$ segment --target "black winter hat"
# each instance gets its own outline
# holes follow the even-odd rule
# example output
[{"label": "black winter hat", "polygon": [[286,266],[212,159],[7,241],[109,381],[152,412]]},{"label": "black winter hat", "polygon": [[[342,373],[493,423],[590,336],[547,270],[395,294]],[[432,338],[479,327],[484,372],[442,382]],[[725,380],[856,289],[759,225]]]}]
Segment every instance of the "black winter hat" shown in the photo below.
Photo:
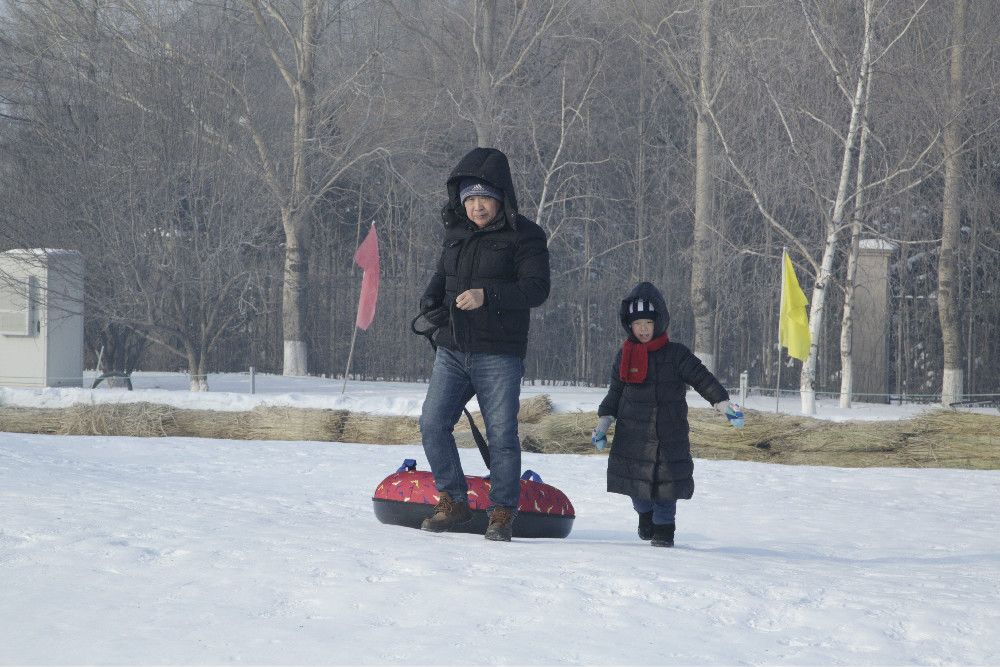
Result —
[{"label": "black winter hat", "polygon": [[625,319],[630,324],[642,319],[650,320],[656,322],[657,316],[655,306],[652,300],[642,298],[638,298],[628,303]]},{"label": "black winter hat", "polygon": [[479,179],[467,178],[461,181],[459,187],[459,197],[462,204],[468,198],[474,196],[487,196],[497,200],[502,203],[504,198],[503,191]]},{"label": "black winter hat", "polygon": [[[641,282],[634,287],[622,301],[619,312],[619,319],[626,333],[632,337],[631,324],[636,319],[651,319],[654,323],[654,337],[658,336],[667,330],[670,319],[665,300],[659,290],[649,282]],[[643,302],[643,309],[639,309],[638,305],[639,301]]]}]

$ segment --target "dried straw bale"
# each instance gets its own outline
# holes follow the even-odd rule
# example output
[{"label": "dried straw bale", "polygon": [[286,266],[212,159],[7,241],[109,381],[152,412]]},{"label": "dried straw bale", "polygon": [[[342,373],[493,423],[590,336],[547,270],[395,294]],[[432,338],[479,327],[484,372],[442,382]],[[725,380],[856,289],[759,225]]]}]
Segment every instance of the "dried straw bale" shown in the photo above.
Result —
[{"label": "dried straw bale", "polygon": [[941,409],[923,414],[913,419],[897,423],[905,456],[914,465],[929,467],[954,467],[988,469],[1000,469],[1000,416]]},{"label": "dried straw bale", "polygon": [[350,413],[346,410],[312,409],[292,408],[272,406],[258,406],[251,411],[245,429],[247,439],[276,440],[299,440],[338,441],[343,439],[344,425]]},{"label": "dried straw bale", "polygon": [[[414,417],[373,415],[366,413],[349,413],[345,420],[342,433],[338,439],[347,442],[378,444],[408,444],[420,441],[419,419]],[[540,395],[520,401],[518,421],[522,423],[535,423],[552,411],[551,401],[547,395]],[[455,426],[460,446],[474,446],[467,420],[463,415]],[[481,432],[485,433],[485,425],[480,412],[473,412],[472,416]]]},{"label": "dried straw bale", "polygon": [[[704,407],[689,410],[693,456],[702,458],[731,459],[849,467],[874,466],[945,467],[1000,469],[1000,416],[944,410],[930,412],[909,420],[873,422],[836,422],[747,410],[746,427],[735,430],[715,411]],[[147,403],[79,405],[64,409],[0,407],[0,431],[81,435],[182,436],[235,439],[339,441],[390,444],[414,443],[420,440],[418,420],[412,417],[380,416],[345,411],[273,407],[259,407],[249,412],[187,410]],[[594,453],[589,436],[598,416],[593,411],[551,415],[551,402],[546,395],[522,401],[520,429],[524,451],[555,453]],[[464,417],[456,426],[456,439],[460,446],[475,446]]]},{"label": "dried straw bale", "polygon": [[523,424],[533,424],[537,423],[546,416],[552,414],[553,408],[552,402],[549,396],[545,394],[540,394],[520,401],[518,421]]},{"label": "dried straw bale", "polygon": [[181,436],[224,439],[248,439],[250,416],[250,412],[237,411],[191,410],[186,409],[175,411],[174,420],[176,434]]},{"label": "dried straw bale", "polygon": [[765,461],[792,464],[833,465],[854,467],[864,465],[886,465],[899,447],[893,428],[887,426],[888,422],[833,422],[804,417],[746,410],[746,426],[740,430],[732,429],[718,413],[709,409],[691,410],[691,435],[693,454],[697,457]]},{"label": "dried straw bale", "polygon": [[21,433],[58,434],[60,430],[64,409],[50,408],[0,407],[0,432]]},{"label": "dried straw bale", "polygon": [[413,417],[372,415],[367,413],[348,413],[339,440],[347,442],[374,444],[406,444],[420,441],[419,420]]},{"label": "dried straw bale", "polygon": [[174,417],[176,409],[169,406],[144,402],[135,403],[105,403],[93,405],[79,404],[66,409],[62,416],[59,433],[63,435],[107,435],[141,437],[157,437],[175,434]]},{"label": "dried straw bale", "polygon": [[[591,432],[597,420],[596,412],[576,412],[570,413],[552,414],[540,420],[522,440],[522,448],[526,447],[523,440],[528,440],[528,451],[538,451],[548,453],[573,453],[582,454],[595,452],[591,439]],[[609,438],[613,436],[613,426]]]},{"label": "dried straw bale", "polygon": [[[542,394],[519,401],[518,424],[537,424],[544,418],[552,413],[553,406],[549,395]],[[481,432],[485,434],[485,424],[480,411],[472,411],[471,414],[474,421]],[[469,430],[468,422],[463,413],[455,427],[455,431],[465,431]]]}]

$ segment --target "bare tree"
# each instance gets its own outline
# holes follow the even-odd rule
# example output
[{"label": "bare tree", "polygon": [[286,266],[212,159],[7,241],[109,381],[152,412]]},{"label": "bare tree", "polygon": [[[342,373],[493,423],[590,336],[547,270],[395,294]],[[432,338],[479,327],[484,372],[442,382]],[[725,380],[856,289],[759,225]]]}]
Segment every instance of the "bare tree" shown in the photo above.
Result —
[{"label": "bare tree", "polygon": [[[275,109],[282,102],[261,88],[264,83],[254,76],[250,59],[221,62],[197,56],[205,49],[181,33],[168,41],[164,27],[177,18],[168,11],[158,16],[144,0],[123,0],[130,17],[141,27],[143,38],[190,67],[194,74],[217,82],[236,103],[221,120],[213,109],[192,107],[188,110],[196,122],[207,130],[206,140],[219,142],[249,173],[260,179],[277,204],[284,237],[282,284],[283,373],[293,376],[308,373],[308,349],[305,333],[307,304],[308,230],[315,203],[357,164],[387,151],[376,143],[370,126],[378,115],[371,106],[375,101],[365,88],[364,72],[377,60],[377,50],[346,66],[336,63],[336,71],[320,58],[323,30],[331,16],[348,9],[348,2],[335,3],[329,10],[322,0],[304,0],[297,5],[279,0],[243,0],[246,14],[227,6],[203,9],[234,35],[244,34],[249,41],[235,46],[253,54],[256,38],[289,93],[291,103],[286,126],[275,118]],[[219,121],[236,125],[244,131],[252,151],[236,135],[225,138]],[[125,89],[120,95],[162,120],[162,112],[141,103]],[[132,37],[119,31],[116,36],[129,48],[136,49]],[[248,18],[257,29],[257,36],[247,35],[244,27]],[[326,72],[317,71],[320,61],[328,65]],[[360,99],[362,110],[351,107]],[[203,8],[190,8],[195,15]]]},{"label": "bare tree", "polygon": [[385,0],[397,16],[403,29],[413,37],[430,69],[429,74],[453,102],[454,112],[471,124],[478,146],[501,146],[510,130],[513,111],[508,100],[509,92],[521,85],[531,64],[548,37],[570,9],[571,3],[566,0],[524,0],[514,3],[503,3],[496,0],[473,0],[467,5],[468,11],[459,10],[454,4],[447,8],[436,5]]},{"label": "bare tree", "polygon": [[809,357],[803,364],[800,379],[802,414],[815,414],[815,387],[817,354],[821,331],[824,323],[826,293],[833,275],[833,261],[849,195],[850,177],[862,116],[872,51],[872,21],[874,6],[873,0],[864,0],[861,54],[856,81],[852,92],[847,76],[829,54],[828,49],[817,29],[803,0],[799,0],[817,45],[827,58],[841,91],[850,103],[850,118],[847,129],[842,141],[842,159],[832,211],[825,226],[825,241],[817,275],[811,295],[809,316],[810,332],[812,340]]},{"label": "bare tree", "polygon": [[841,408],[851,408],[853,388],[853,324],[854,299],[863,220],[865,209],[865,166],[870,135],[869,116],[870,93],[872,85],[872,76],[869,68],[865,88],[854,192],[854,208],[850,226],[851,232],[844,289],[844,297],[841,324],[840,346],[841,360],[841,386],[839,404]]},{"label": "bare tree", "polygon": [[[691,247],[691,268],[690,299],[694,320],[694,351],[710,370],[716,370],[716,281],[715,252],[719,231],[714,219],[714,198],[713,147],[710,111],[719,84],[716,80],[714,6],[713,0],[699,0],[693,4],[677,6],[672,13],[657,21],[648,19],[645,7],[634,4],[640,31],[652,37],[654,47],[669,66],[686,95],[695,116],[693,211],[693,237]],[[684,27],[675,25],[677,19],[686,18],[687,13],[697,15],[695,40],[684,34]],[[685,54],[690,51],[697,53],[697,61],[693,64],[686,62]],[[695,43],[689,47],[684,38]]]},{"label": "bare tree", "polygon": [[691,284],[691,300],[695,321],[695,352],[710,371],[716,371],[715,354],[716,308],[714,291],[716,283],[713,265],[714,236],[713,232],[712,141],[708,112],[713,94],[713,0],[699,0],[699,65],[696,132],[695,205]]},{"label": "bare tree", "polygon": [[[88,257],[86,345],[114,368],[187,368],[195,378],[207,369],[257,368],[326,374],[342,372],[358,292],[350,258],[360,230],[378,219],[383,257],[383,291],[376,323],[357,343],[354,371],[365,377],[421,378],[429,371],[427,350],[410,342],[406,327],[438,249],[443,177],[472,142],[497,145],[510,155],[522,210],[542,223],[550,234],[554,297],[534,312],[527,378],[606,382],[608,357],[620,342],[617,301],[638,278],[656,281],[669,301],[672,338],[687,342],[728,382],[746,368],[755,384],[773,383],[778,253],[787,244],[807,290],[825,301],[814,338],[812,392],[851,394],[856,240],[863,234],[894,241],[900,249],[891,274],[892,379],[900,393],[937,394],[948,363],[964,369],[960,392],[993,392],[1000,361],[991,344],[1000,316],[997,219],[1000,81],[993,27],[998,7],[965,3],[965,39],[956,41],[953,3],[814,0],[751,4],[688,0],[548,0],[355,3],[338,0],[227,0],[223,2],[159,2],[155,0],[0,0],[0,249],[33,245],[77,248]],[[960,95],[949,84],[950,44],[962,46]],[[802,382],[800,373],[788,373],[785,387]]]},{"label": "bare tree", "polygon": [[953,7],[949,75],[948,85],[949,117],[945,126],[943,140],[944,162],[944,188],[942,206],[942,237],[938,265],[938,309],[943,347],[943,369],[941,393],[941,403],[946,406],[961,399],[964,381],[962,362],[962,349],[958,276],[961,217],[961,181],[962,177],[961,154],[961,125],[964,102],[963,67],[966,33],[966,0],[955,0]]},{"label": "bare tree", "polygon": [[[308,350],[305,334],[305,322],[307,305],[306,278],[308,264],[307,231],[315,202],[327,192],[357,163],[386,151],[382,146],[361,146],[371,135],[363,123],[348,129],[347,119],[336,118],[336,110],[342,107],[342,97],[361,80],[361,74],[376,57],[377,51],[341,79],[334,77],[331,88],[317,95],[317,62],[323,29],[324,3],[319,0],[301,0],[296,14],[282,11],[282,5],[294,11],[288,4],[267,0],[243,0],[252,14],[269,55],[291,95],[292,100],[291,119],[290,170],[285,169],[263,132],[256,124],[250,95],[239,87],[238,80],[228,79],[241,93],[247,113],[242,120],[252,135],[265,181],[278,200],[285,242],[282,311],[284,342],[284,375],[305,375],[308,371]],[[317,134],[318,128],[334,125],[344,134],[333,152],[320,150],[325,144]],[[338,2],[330,11],[335,14],[346,9],[346,3]]]},{"label": "bare tree", "polygon": [[[205,123],[209,102],[233,103],[230,91],[191,67],[192,54],[181,57],[163,46],[181,37],[167,25],[156,40],[145,40],[145,31],[127,32],[112,23],[97,2],[85,12],[53,11],[54,7],[15,8],[14,17],[24,32],[16,50],[28,65],[18,70],[29,93],[22,96],[25,117],[16,145],[21,166],[16,179],[24,195],[10,202],[13,216],[22,222],[9,241],[18,246],[69,247],[82,250],[87,262],[86,309],[90,334],[124,371],[135,367],[133,335],[156,342],[187,366],[194,389],[205,389],[209,359],[221,340],[233,333],[257,307],[249,295],[254,279],[246,251],[267,238],[266,224],[259,214],[268,209],[251,181],[228,163],[240,126]],[[179,28],[189,37],[200,26],[187,25]]]}]

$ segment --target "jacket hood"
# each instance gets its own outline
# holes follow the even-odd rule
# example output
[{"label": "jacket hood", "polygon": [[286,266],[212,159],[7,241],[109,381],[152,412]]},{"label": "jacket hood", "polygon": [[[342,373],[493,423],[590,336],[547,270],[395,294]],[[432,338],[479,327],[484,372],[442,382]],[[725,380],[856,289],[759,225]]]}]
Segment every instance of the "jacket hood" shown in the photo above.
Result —
[{"label": "jacket hood", "polygon": [[620,321],[628,336],[633,338],[630,324],[627,319],[629,303],[638,299],[643,299],[653,304],[654,338],[665,332],[669,324],[669,313],[664,298],[659,290],[652,284],[648,282],[641,282],[634,287],[621,303],[619,314]]},{"label": "jacket hood", "polygon": [[449,208],[454,212],[454,216],[443,215],[444,225],[449,226],[467,220],[463,207],[459,198],[459,182],[466,178],[480,179],[503,192],[503,211],[512,229],[517,230],[518,206],[508,160],[504,153],[494,148],[477,147],[465,155],[453,169],[447,181],[448,203],[445,210]]}]

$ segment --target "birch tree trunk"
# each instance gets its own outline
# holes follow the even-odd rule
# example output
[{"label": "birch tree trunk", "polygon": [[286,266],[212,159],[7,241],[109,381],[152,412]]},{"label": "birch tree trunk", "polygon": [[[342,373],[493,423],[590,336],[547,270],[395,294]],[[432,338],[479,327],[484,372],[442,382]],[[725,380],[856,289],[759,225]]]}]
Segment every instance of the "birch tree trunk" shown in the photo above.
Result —
[{"label": "birch tree trunk", "polygon": [[307,294],[307,256],[304,242],[305,224],[303,217],[285,206],[282,211],[282,221],[285,239],[285,250],[282,292],[283,375],[290,376],[306,375],[308,371],[308,348],[305,329],[305,309],[308,303]]},{"label": "birch tree trunk", "polygon": [[298,75],[292,88],[294,101],[293,130],[293,157],[291,207],[283,218],[286,240],[286,248],[283,299],[284,347],[283,375],[306,375],[308,371],[308,352],[305,333],[305,310],[308,303],[306,290],[308,261],[304,240],[306,233],[310,188],[308,171],[309,163],[308,141],[312,135],[315,105],[314,67],[319,31],[320,0],[302,0],[302,22],[296,52]]},{"label": "birch tree trunk", "polygon": [[699,83],[696,128],[695,201],[691,285],[691,298],[695,329],[694,352],[711,372],[715,373],[715,312],[712,260],[712,235],[711,231],[712,209],[712,151],[709,121],[707,110],[710,105],[713,49],[712,36],[712,22],[713,0],[701,0],[699,23]]},{"label": "birch tree trunk", "polygon": [[196,345],[187,344],[183,346],[187,361],[189,378],[189,390],[192,392],[207,392],[209,389],[206,366],[206,358],[204,346],[200,347]]},{"label": "birch tree trunk", "polygon": [[639,58],[639,72],[637,130],[637,151],[635,168],[633,174],[633,186],[635,195],[635,260],[632,266],[632,282],[635,283],[646,279],[645,250],[646,194],[646,145],[647,141],[646,130],[647,125],[646,104],[646,74],[645,59],[640,41]]},{"label": "birch tree trunk", "polygon": [[495,146],[499,132],[496,116],[496,92],[494,84],[496,24],[497,0],[477,0],[475,8],[475,15],[473,19],[477,24],[477,30],[473,33],[474,48],[478,58],[477,74],[479,93],[476,98],[478,108],[473,121],[477,137],[477,145],[481,147]]},{"label": "birch tree trunk", "polygon": [[[846,204],[855,143],[857,139],[871,55],[871,36],[872,0],[865,0],[862,52],[858,78],[851,104],[850,120],[847,133],[843,141],[843,154],[839,181],[834,203],[833,212],[826,225],[826,240],[810,303],[809,326],[811,341],[809,356],[803,364],[800,377],[801,412],[805,415],[815,414],[815,383],[819,338],[824,319],[826,294],[832,275],[833,261]],[[835,67],[838,80],[842,89],[846,89],[846,83]]]},{"label": "birch tree trunk", "polygon": [[938,271],[938,310],[943,346],[943,366],[941,400],[943,407],[961,400],[964,380],[958,296],[959,268],[959,248],[961,221],[961,182],[962,172],[959,152],[961,145],[960,129],[962,112],[964,40],[966,4],[965,0],[955,0],[952,23],[949,87],[949,118],[943,134],[944,152],[944,185],[942,215],[942,240],[940,249]]},{"label": "birch tree trunk", "polygon": [[845,285],[843,312],[841,326],[840,348],[841,356],[841,384],[839,406],[843,408],[851,408],[853,386],[853,311],[862,221],[864,210],[864,194],[865,164],[869,134],[869,104],[871,85],[871,73],[869,69],[867,76],[855,186],[854,208],[851,227],[851,241]]},{"label": "birch tree trunk", "polygon": [[[308,374],[308,348],[305,329],[305,310],[308,304],[306,293],[308,260],[305,242],[310,204],[310,186],[309,179],[310,151],[309,142],[313,135],[313,121],[316,107],[314,72],[316,51],[320,33],[320,0],[301,0],[301,22],[293,35],[290,25],[271,4],[260,0],[245,0],[252,11],[270,52],[271,58],[292,94],[293,102],[292,129],[292,167],[291,180],[281,207],[281,216],[285,242],[282,299],[283,353],[283,374],[287,376]],[[271,28],[264,14],[270,15],[294,43],[294,66],[284,59],[272,38]],[[255,134],[255,139],[267,177],[276,191],[282,190],[278,183],[277,170],[261,138]]]}]

